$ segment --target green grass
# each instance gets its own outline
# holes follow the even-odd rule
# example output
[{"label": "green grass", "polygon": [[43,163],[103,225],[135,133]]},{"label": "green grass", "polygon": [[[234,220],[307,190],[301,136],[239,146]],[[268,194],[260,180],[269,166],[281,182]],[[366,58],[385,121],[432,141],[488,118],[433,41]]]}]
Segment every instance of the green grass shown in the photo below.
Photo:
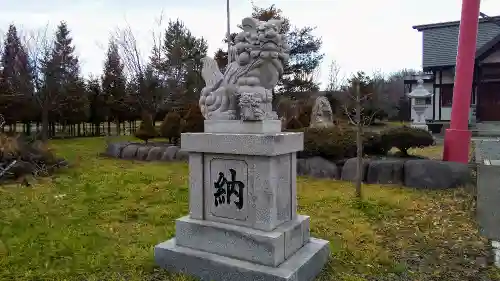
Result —
[{"label": "green grass", "polygon": [[[55,141],[51,144],[60,155],[70,160],[75,166],[50,178],[40,180],[29,188],[12,185],[0,187],[0,280],[188,280],[186,276],[168,274],[154,265],[152,247],[174,235],[174,220],[188,213],[187,165],[182,163],[149,163],[100,158],[96,155],[104,149],[105,138],[79,139]],[[472,197],[463,189],[451,191],[425,192],[390,186],[367,185],[363,187],[364,200],[360,202],[353,198],[354,191],[351,183],[298,178],[299,212],[311,216],[312,235],[330,241],[332,253],[328,263],[318,280],[466,280],[485,274],[496,274],[478,266],[475,260],[486,255],[486,241],[478,236],[477,228],[471,216]]]}]

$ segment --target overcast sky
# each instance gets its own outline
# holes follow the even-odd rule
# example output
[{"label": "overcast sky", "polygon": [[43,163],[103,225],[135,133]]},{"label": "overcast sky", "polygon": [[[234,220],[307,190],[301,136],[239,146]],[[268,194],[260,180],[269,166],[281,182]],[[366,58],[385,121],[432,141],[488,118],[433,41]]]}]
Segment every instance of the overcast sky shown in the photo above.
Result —
[{"label": "overcast sky", "polygon": [[[343,75],[362,69],[368,73],[378,70],[388,73],[403,68],[421,68],[422,35],[417,31],[412,29],[413,25],[455,20],[460,19],[461,0],[284,0],[264,1],[254,0],[255,5],[265,7],[275,3],[295,26],[316,26],[315,34],[323,39],[322,51],[325,55],[319,78],[323,86],[326,84],[329,63],[334,59],[341,65]],[[169,18],[182,20],[195,36],[203,36],[208,42],[210,56],[218,47],[224,47],[222,41],[226,28],[226,0],[162,0],[73,0],[69,1],[55,0],[0,0],[0,28],[3,34],[10,23],[15,23],[20,29],[29,30],[40,29],[48,24],[52,30],[62,20],[66,21],[72,33],[77,54],[80,58],[83,74],[101,74],[104,54],[110,34],[118,27],[129,24],[133,29],[140,43],[141,50],[147,57],[152,47],[151,31],[157,28],[156,20],[163,12],[165,25]],[[231,28],[236,32],[236,26],[242,18],[251,15],[252,0],[231,0]],[[481,11],[491,16],[500,15],[500,0],[482,0]]]}]

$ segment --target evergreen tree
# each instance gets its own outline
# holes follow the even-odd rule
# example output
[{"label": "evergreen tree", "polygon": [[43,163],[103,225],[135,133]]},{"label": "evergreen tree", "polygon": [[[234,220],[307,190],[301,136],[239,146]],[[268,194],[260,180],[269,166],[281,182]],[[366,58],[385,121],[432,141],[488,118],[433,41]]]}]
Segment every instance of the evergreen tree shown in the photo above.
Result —
[{"label": "evergreen tree", "polygon": [[[313,35],[314,28],[308,26],[299,28],[291,26],[290,22],[274,4],[269,7],[264,8],[253,6],[252,18],[253,17],[262,21],[267,21],[271,19],[279,19],[284,20],[282,27],[282,31],[286,34],[288,44],[290,47],[290,58],[284,70],[284,75],[277,85],[280,92],[290,93],[303,92],[310,92],[318,90],[319,86],[314,79],[313,75],[315,70],[319,67],[324,56],[320,51],[322,44],[322,40]],[[220,67],[227,64],[227,52],[220,49],[215,52],[215,59]],[[234,41],[235,33],[230,36],[233,43]],[[226,37],[223,41],[227,42]]]},{"label": "evergreen tree", "polygon": [[4,43],[0,68],[0,111],[8,124],[24,121],[31,121],[35,116],[34,104],[32,99],[34,92],[33,73],[29,63],[29,59],[24,45],[22,45],[15,26],[10,24]]},{"label": "evergreen tree", "polygon": [[160,130],[161,136],[169,140],[170,143],[176,144],[181,135],[182,126],[183,124],[181,116],[176,112],[172,111],[167,114],[166,115],[160,127]]},{"label": "evergreen tree", "polygon": [[192,104],[190,107],[188,112],[184,118],[184,123],[182,127],[182,132],[203,132],[204,130],[204,117],[202,114],[198,104]]},{"label": "evergreen tree", "polygon": [[106,121],[109,115],[109,109],[107,101],[104,93],[101,88],[101,82],[98,78],[94,77],[90,77],[86,82],[86,86],[87,96],[89,100],[89,105],[90,109],[89,118],[90,123],[93,124],[93,132],[98,135],[100,135],[100,124],[105,121]]},{"label": "evergreen tree", "polygon": [[320,65],[324,55],[320,53],[322,42],[320,38],[315,37],[312,33],[315,28],[307,26],[299,28],[295,27],[291,28],[289,20],[283,16],[282,11],[272,5],[267,8],[261,8],[254,5],[252,16],[262,21],[267,21],[271,19],[281,19],[285,21],[282,27],[284,33],[287,34],[287,41],[290,47],[290,59],[285,68],[283,78],[280,85],[285,92],[309,92],[319,90],[319,85],[313,79],[313,73]]},{"label": "evergreen tree", "polygon": [[344,88],[344,93],[350,97],[344,97],[345,102],[344,106],[348,108],[351,115],[354,116],[357,103],[352,97],[354,97],[356,93],[356,86],[359,85],[360,105],[362,108],[361,117],[362,115],[363,120],[369,120],[373,122],[377,119],[384,119],[386,113],[377,106],[377,98],[378,92],[375,84],[375,80],[362,71],[358,71],[358,72],[354,74],[348,79],[347,84]]},{"label": "evergreen tree", "polygon": [[227,51],[222,50],[224,49],[218,48],[214,55],[214,60],[216,61],[219,68],[222,73],[224,73],[227,65],[228,63],[228,55]]},{"label": "evergreen tree", "polygon": [[61,22],[57,28],[55,35],[55,39],[51,50],[45,54],[43,71],[44,81],[44,87],[43,92],[45,104],[43,110],[48,116],[48,111],[56,111],[55,116],[62,124],[82,122],[88,118],[88,99],[85,93],[85,84],[83,80],[80,76],[79,60],[74,53],[74,48],[69,30],[65,22]]},{"label": "evergreen tree", "polygon": [[166,30],[160,50],[154,50],[151,59],[151,65],[158,74],[163,80],[161,84],[165,87],[168,94],[168,102],[175,107],[180,106],[196,99],[204,84],[200,74],[202,65],[201,60],[206,54],[208,47],[206,41],[202,38],[195,38],[180,20],[175,21],[170,21]]},{"label": "evergreen tree", "polygon": [[154,138],[158,136],[158,133],[155,128],[153,119],[151,115],[147,113],[143,113],[142,120],[140,125],[138,129],[135,133],[135,136],[139,139],[143,140],[147,144],[148,140]]},{"label": "evergreen tree", "polygon": [[113,41],[110,41],[108,48],[104,65],[102,80],[102,95],[105,105],[110,112],[109,117],[114,119],[119,123],[120,120],[124,120],[127,118],[124,118],[127,113],[127,107],[125,103],[126,89],[126,78],[124,74],[124,67],[119,52],[117,44]]},{"label": "evergreen tree", "polygon": [[[227,48],[226,46],[226,51],[221,48],[217,49],[217,50],[214,55],[214,60],[216,61],[221,72],[224,73],[228,63],[228,57]],[[234,43],[234,40],[237,34],[238,33],[231,33],[228,40],[227,35],[223,40],[223,42],[227,45],[228,43],[229,42]]]}]

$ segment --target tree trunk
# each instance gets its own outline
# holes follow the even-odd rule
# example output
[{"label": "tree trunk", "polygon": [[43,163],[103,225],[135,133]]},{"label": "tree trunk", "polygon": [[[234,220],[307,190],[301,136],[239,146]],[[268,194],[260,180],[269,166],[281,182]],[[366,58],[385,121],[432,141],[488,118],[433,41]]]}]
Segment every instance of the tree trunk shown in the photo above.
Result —
[{"label": "tree trunk", "polygon": [[43,142],[49,141],[48,140],[49,122],[49,112],[47,107],[43,107],[42,110],[42,119],[41,138]]},{"label": "tree trunk", "polygon": [[51,123],[51,129],[52,127],[51,132],[52,130],[51,135],[52,136],[54,136],[52,137],[56,136],[56,125],[58,125],[54,122]]},{"label": "tree trunk", "polygon": [[120,134],[121,125],[120,121],[117,120],[116,123],[116,128],[115,126],[116,134],[118,137]]},{"label": "tree trunk", "polygon": [[358,199],[362,199],[362,192],[361,192],[363,172],[362,173],[363,165],[363,154],[362,131],[362,126],[363,126],[361,118],[361,98],[360,93],[359,84],[357,84],[356,89],[356,133],[357,155],[357,165],[355,185],[355,194]]},{"label": "tree trunk", "polygon": [[26,123],[26,134],[27,136],[31,136],[32,126],[31,122],[27,122],[29,123]]}]

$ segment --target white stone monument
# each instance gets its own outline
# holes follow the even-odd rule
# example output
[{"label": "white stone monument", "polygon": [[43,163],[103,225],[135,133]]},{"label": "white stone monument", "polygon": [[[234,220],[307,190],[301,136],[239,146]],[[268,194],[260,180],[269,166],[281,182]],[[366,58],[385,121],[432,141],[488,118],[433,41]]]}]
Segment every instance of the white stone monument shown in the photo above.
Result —
[{"label": "white stone monument", "polygon": [[310,123],[309,127],[316,128],[325,128],[334,126],[333,117],[333,112],[329,100],[324,96],[320,96],[316,98],[314,105],[312,109]]},{"label": "white stone monument", "polygon": [[309,237],[309,216],[297,215],[296,172],[296,152],[303,149],[303,133],[281,132],[281,122],[271,107],[272,91],[283,71],[283,64],[288,58],[288,47],[280,31],[281,21],[262,22],[252,18],[245,18],[242,23],[242,32],[237,36],[231,54],[237,56],[222,75],[213,59],[205,57],[202,75],[207,85],[201,92],[200,106],[205,118],[205,129],[203,133],[183,133],[181,139],[182,150],[189,152],[189,215],[176,220],[176,237],[155,246],[155,260],[162,267],[168,270],[196,276],[204,280],[236,280],[240,281],[267,280],[312,280],[319,273],[329,257],[329,241]]},{"label": "white stone monument", "polygon": [[430,106],[426,104],[426,99],[433,96],[433,94],[426,90],[423,84],[424,84],[423,78],[417,81],[417,86],[412,92],[407,95],[411,100],[412,109],[416,112],[416,117],[411,121],[413,121],[411,125],[412,127],[421,129],[428,130],[428,127],[426,122],[425,113],[426,109]]}]

